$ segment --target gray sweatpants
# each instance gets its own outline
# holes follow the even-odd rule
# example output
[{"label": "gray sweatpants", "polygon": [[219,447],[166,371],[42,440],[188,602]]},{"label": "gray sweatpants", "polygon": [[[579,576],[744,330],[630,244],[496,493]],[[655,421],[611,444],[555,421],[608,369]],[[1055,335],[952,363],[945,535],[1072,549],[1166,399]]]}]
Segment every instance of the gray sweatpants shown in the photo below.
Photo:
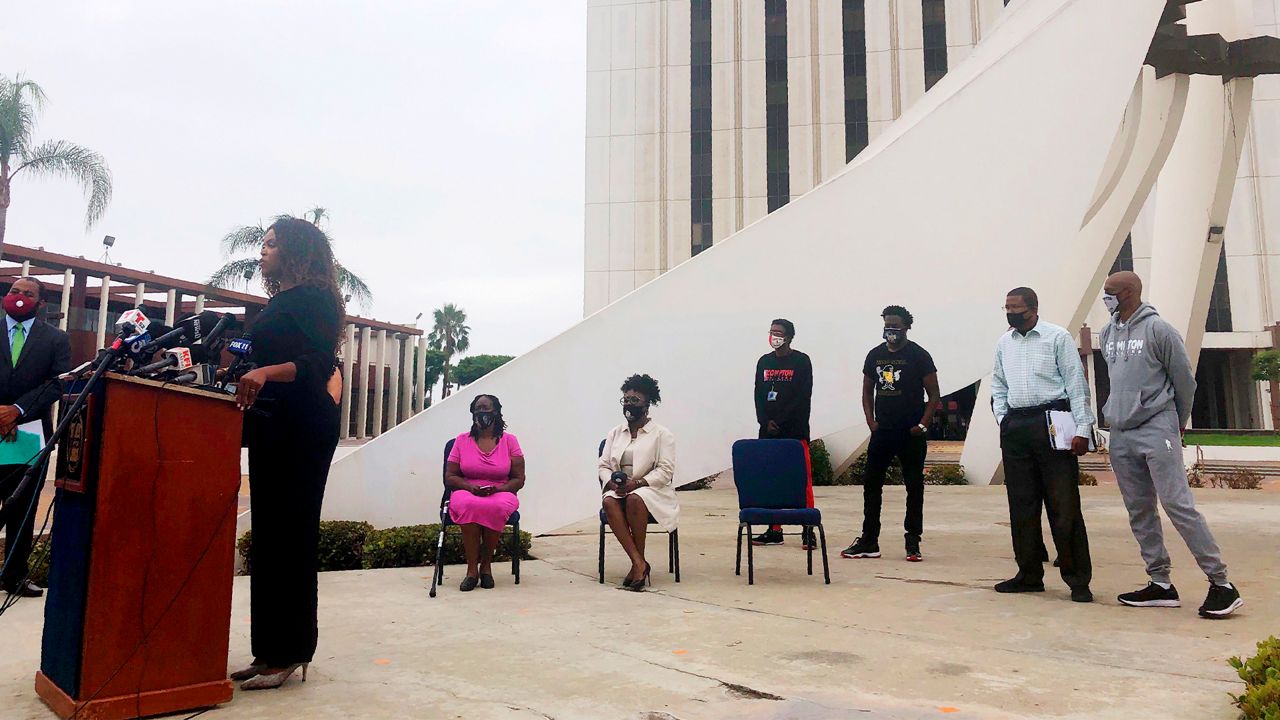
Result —
[{"label": "gray sweatpants", "polygon": [[1204,517],[1196,508],[1183,461],[1180,425],[1176,411],[1170,410],[1159,414],[1137,428],[1124,431],[1112,430],[1110,440],[1110,461],[1129,515],[1131,527],[1152,582],[1170,583],[1171,560],[1164,544],[1161,521],[1157,509],[1157,500],[1195,558],[1199,566],[1212,582],[1219,584],[1227,582],[1227,569],[1221,558],[1220,551]]}]

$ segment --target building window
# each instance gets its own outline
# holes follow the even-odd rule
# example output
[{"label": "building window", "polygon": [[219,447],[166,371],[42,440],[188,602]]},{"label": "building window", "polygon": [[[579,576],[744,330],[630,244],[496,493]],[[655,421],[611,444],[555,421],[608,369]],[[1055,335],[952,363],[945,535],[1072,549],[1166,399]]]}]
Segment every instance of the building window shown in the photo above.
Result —
[{"label": "building window", "polygon": [[1229,332],[1233,330],[1225,249],[1225,245],[1219,255],[1219,262],[1210,300],[1206,328],[1206,332]]},{"label": "building window", "polygon": [[926,90],[931,88],[948,72],[947,56],[945,0],[922,0],[923,22],[923,38],[925,81]]},{"label": "building window", "polygon": [[712,245],[712,157],[711,0],[692,0],[691,5],[691,193],[691,254],[695,256]]},{"label": "building window", "polygon": [[850,161],[868,146],[869,139],[868,83],[865,20],[865,0],[843,0],[843,46],[845,107],[846,161]]},{"label": "building window", "polygon": [[789,202],[789,137],[787,67],[787,0],[765,0],[766,99],[768,212],[772,212]]},{"label": "building window", "polygon": [[1132,243],[1132,235],[1130,234],[1126,238],[1118,255],[1115,260],[1111,269],[1110,274],[1114,274],[1123,271],[1134,271],[1134,265]]}]

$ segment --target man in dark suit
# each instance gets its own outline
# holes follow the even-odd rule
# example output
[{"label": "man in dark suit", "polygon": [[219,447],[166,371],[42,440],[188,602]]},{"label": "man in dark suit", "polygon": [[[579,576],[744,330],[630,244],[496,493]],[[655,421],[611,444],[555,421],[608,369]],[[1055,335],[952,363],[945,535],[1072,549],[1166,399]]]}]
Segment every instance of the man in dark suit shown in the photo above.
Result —
[{"label": "man in dark suit", "polygon": [[[5,331],[0,336],[0,442],[16,441],[18,425],[41,420],[45,439],[52,434],[52,406],[62,395],[57,377],[70,369],[70,342],[66,333],[37,318],[36,314],[43,305],[44,285],[37,279],[24,277],[15,281],[4,299]],[[44,591],[27,581],[28,562],[32,547],[35,512],[29,512],[37,484],[33,483],[21,497],[15,498],[16,507],[6,507],[4,568],[0,583],[4,591],[30,597],[39,597]],[[7,498],[17,487],[26,469],[24,464],[0,465],[0,497]]]}]

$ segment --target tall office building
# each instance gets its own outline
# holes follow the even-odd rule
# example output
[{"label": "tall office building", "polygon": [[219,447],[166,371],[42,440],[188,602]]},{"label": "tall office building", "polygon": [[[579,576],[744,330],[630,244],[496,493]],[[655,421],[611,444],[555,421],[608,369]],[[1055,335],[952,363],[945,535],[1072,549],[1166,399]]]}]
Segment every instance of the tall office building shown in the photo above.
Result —
[{"label": "tall office building", "polygon": [[[588,0],[584,312],[590,314],[796,198],[837,173],[990,33],[1005,10],[1006,0]],[[1241,166],[1200,361],[1196,427],[1271,428],[1268,388],[1249,379],[1248,363],[1255,350],[1272,347],[1280,292],[1280,77],[1258,78],[1250,134]],[[1142,271],[1150,254],[1150,212],[1146,212],[1116,263]],[[1279,0],[1254,0],[1257,34],[1276,35]],[[957,417],[968,411],[963,396],[956,405]],[[1100,330],[1101,318],[1094,315],[1090,326]]]}]

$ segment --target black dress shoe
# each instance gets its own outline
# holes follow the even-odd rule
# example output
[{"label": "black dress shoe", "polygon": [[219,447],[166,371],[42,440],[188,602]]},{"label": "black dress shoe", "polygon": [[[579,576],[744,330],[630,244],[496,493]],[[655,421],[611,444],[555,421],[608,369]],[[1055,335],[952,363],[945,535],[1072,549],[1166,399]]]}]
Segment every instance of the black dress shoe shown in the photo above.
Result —
[{"label": "black dress shoe", "polygon": [[997,583],[994,587],[996,592],[1005,594],[1014,593],[1045,592],[1045,587],[1043,583],[1028,583],[1016,578]]},{"label": "black dress shoe", "polygon": [[40,597],[44,594],[44,590],[33,583],[28,582],[24,582],[16,585],[4,585],[4,591],[9,594],[32,598]]},{"label": "black dress shoe", "polygon": [[1071,599],[1073,602],[1084,603],[1090,603],[1094,601],[1094,597],[1089,588],[1087,587],[1081,587],[1071,589]]},{"label": "black dress shoe", "polygon": [[495,581],[493,575],[489,574],[481,574],[479,577],[481,589],[493,589],[495,586]]},{"label": "black dress shoe", "polygon": [[462,592],[469,592],[474,590],[479,583],[479,578],[470,576],[466,576],[461,582],[458,589]]}]

